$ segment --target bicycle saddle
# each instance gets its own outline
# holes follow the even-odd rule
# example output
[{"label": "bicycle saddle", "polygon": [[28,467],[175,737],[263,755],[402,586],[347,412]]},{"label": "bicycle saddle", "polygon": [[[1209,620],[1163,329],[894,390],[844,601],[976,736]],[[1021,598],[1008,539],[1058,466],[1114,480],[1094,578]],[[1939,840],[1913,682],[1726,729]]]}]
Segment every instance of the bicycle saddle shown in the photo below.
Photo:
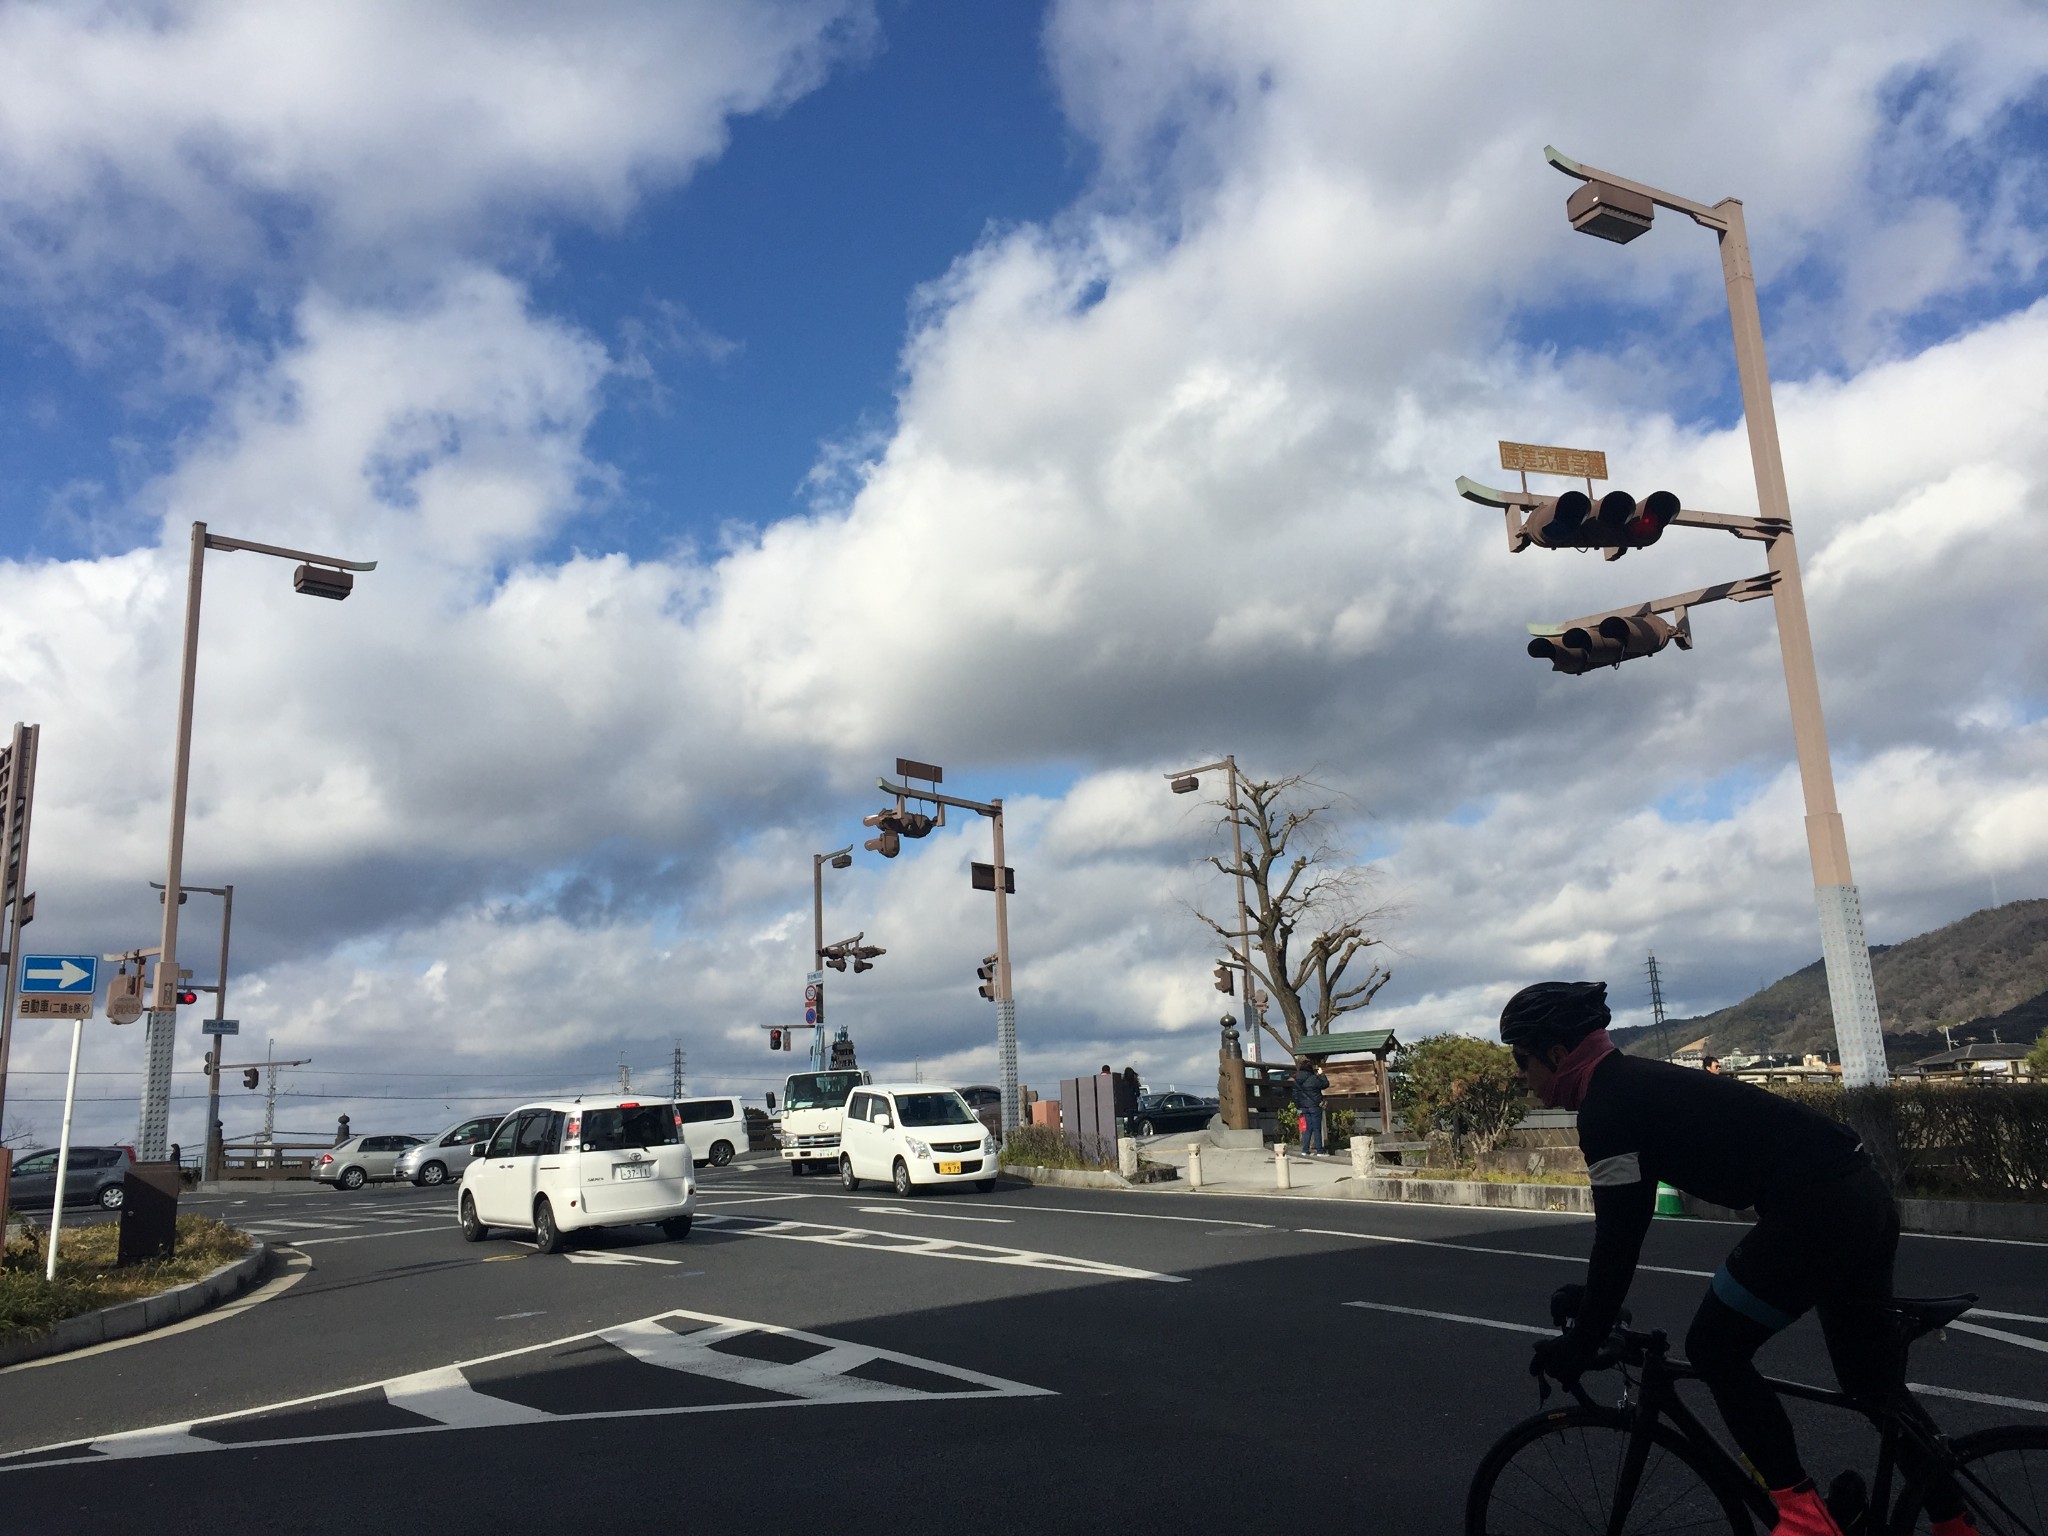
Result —
[{"label": "bicycle saddle", "polygon": [[1949,1324],[1973,1307],[1979,1298],[1975,1293],[1932,1298],[1894,1298],[1885,1304],[1886,1309],[1900,1320],[1908,1339],[1917,1339]]}]

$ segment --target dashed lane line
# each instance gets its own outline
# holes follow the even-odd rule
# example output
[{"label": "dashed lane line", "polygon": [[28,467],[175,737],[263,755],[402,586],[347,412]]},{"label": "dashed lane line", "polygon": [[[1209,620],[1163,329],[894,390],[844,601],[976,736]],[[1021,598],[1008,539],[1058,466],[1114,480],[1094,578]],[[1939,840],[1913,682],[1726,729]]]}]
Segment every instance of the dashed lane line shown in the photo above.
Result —
[{"label": "dashed lane line", "polygon": [[1065,1255],[877,1230],[713,1213],[698,1218],[698,1226],[723,1233],[822,1244],[876,1252],[1048,1270],[1111,1279],[1149,1280],[1170,1283],[1186,1283],[1186,1277]]},{"label": "dashed lane line", "polygon": [[986,1224],[1014,1224],[1013,1218],[950,1215],[934,1211],[919,1210],[906,1207],[864,1205],[855,1208],[863,1214],[877,1214],[921,1219]]},{"label": "dashed lane line", "polygon": [[[1120,1219],[1190,1223],[1211,1227],[1235,1227],[1263,1230],[1277,1230],[1276,1224],[1259,1222],[1102,1209],[1061,1207],[1005,1201],[988,1201],[948,1198],[945,1203],[949,1206],[1008,1210],[1020,1215],[1042,1212],[1106,1217]],[[852,1199],[858,1197],[818,1192],[808,1197],[826,1199]]]},{"label": "dashed lane line", "polygon": [[[1048,1397],[1051,1390],[891,1350],[765,1323],[678,1309],[619,1325],[394,1378],[322,1392],[246,1410],[36,1448],[0,1457],[0,1475],[50,1466],[381,1438],[512,1425],[619,1420],[782,1407]],[[594,1371],[639,1406],[595,1411],[556,1411],[544,1405],[552,1393],[565,1403],[584,1400]]]}]

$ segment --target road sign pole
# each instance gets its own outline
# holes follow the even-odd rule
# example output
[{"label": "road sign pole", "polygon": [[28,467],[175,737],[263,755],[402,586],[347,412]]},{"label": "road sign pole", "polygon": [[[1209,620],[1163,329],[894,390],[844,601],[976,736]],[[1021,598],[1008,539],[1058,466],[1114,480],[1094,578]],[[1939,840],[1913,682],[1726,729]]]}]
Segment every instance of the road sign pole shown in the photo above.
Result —
[{"label": "road sign pole", "polygon": [[[16,982],[25,912],[28,847],[40,726],[15,723],[6,756],[0,759],[0,907],[6,911],[6,924],[0,931],[0,968],[5,974],[0,983],[0,1130],[4,1130],[6,1086],[16,999]],[[4,1226],[6,1202],[5,1187],[0,1185],[0,1226]]]},{"label": "road sign pole", "polygon": [[54,1282],[56,1276],[58,1249],[72,1129],[76,1082],[84,1020],[74,1019],[56,1173],[56,1181],[46,1257],[46,1281]]}]

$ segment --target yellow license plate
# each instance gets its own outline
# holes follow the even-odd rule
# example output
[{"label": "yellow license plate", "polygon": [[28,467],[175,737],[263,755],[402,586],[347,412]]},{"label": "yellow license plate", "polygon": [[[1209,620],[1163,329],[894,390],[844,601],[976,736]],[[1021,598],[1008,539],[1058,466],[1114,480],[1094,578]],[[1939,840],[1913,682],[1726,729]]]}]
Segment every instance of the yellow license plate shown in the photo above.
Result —
[{"label": "yellow license plate", "polygon": [[951,1175],[960,1173],[962,1164],[957,1161],[938,1163],[938,1171],[942,1174]]}]

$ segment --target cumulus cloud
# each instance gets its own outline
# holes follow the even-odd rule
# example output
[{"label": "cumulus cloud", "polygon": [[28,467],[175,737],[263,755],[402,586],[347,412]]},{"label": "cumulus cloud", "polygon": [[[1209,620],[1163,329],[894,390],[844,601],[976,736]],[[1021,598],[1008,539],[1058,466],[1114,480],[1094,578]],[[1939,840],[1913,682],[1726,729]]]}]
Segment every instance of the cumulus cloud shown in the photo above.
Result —
[{"label": "cumulus cloud", "polygon": [[[1357,809],[1345,830],[1402,909],[1376,1014],[1405,1033],[1483,1028],[1515,985],[1564,970],[1628,980],[1654,946],[1681,1008],[1716,1006],[1818,953],[1775,633],[1767,603],[1699,610],[1696,648],[1580,679],[1550,675],[1521,654],[1521,628],[1762,569],[1759,546],[1683,530],[1619,563],[1503,549],[1498,517],[1454,499],[1455,475],[1485,476],[1497,436],[1605,446],[1624,482],[1730,512],[1753,507],[1745,435],[1726,409],[1718,264],[1705,234],[1669,216],[1625,253],[1570,238],[1542,143],[1687,191],[1747,197],[1780,376],[1778,407],[1846,819],[1874,939],[1899,938],[2041,881],[2048,852],[2040,697],[2048,311],[2030,290],[1921,340],[1907,319],[2033,275],[2037,214],[2020,183],[1887,200],[1872,185],[1995,143],[2038,90],[2048,30],[2027,7],[1892,10],[1848,32],[1827,8],[1603,17],[1591,38],[1527,8],[1367,15],[1350,6],[1189,4],[1055,9],[1047,49],[1071,123],[1103,152],[1100,183],[1049,224],[994,232],[916,298],[895,424],[834,500],[722,547],[541,556],[611,485],[588,444],[609,380],[638,366],[535,304],[487,242],[564,215],[615,217],[648,184],[716,152],[725,115],[786,100],[849,35],[836,10],[790,10],[740,44],[726,23],[621,10],[563,63],[560,147],[488,121],[382,188],[383,129],[320,149],[323,100],[385,100],[341,70],[304,106],[256,100],[223,161],[190,158],[156,96],[121,126],[87,130],[45,102],[28,141],[72,222],[63,273],[90,268],[87,231],[145,189],[228,272],[256,189],[303,200],[338,263],[361,242],[449,230],[429,275],[378,294],[308,264],[270,350],[215,391],[210,420],[134,498],[161,538],[101,559],[0,566],[0,666],[16,715],[45,722],[44,919],[91,947],[146,927],[165,814],[164,770],[186,523],[381,560],[340,608],[299,603],[264,560],[224,555],[210,564],[191,849],[193,879],[236,878],[250,977],[239,1012],[332,1071],[599,1073],[622,1051],[644,1069],[682,1036],[698,1083],[766,1086],[760,1025],[789,1017],[808,957],[807,854],[845,843],[897,751],[942,762],[967,793],[1007,800],[1024,1073],[1035,1082],[1134,1055],[1156,1080],[1204,1081],[1219,1007],[1194,906],[1222,905],[1211,815],[1167,794],[1159,771],[1233,750],[1254,774],[1312,770]],[[993,1072],[993,1014],[971,990],[993,917],[965,864],[989,857],[986,825],[967,815],[903,855],[827,876],[828,939],[859,930],[890,950],[876,973],[831,984],[867,1061],[964,1080]],[[616,60],[650,36],[649,55],[748,61],[679,106]],[[268,47],[236,13],[193,9],[171,33],[218,71]],[[544,26],[484,38],[469,12],[449,12],[479,59],[538,69]],[[448,105],[401,70],[381,85],[415,129]],[[99,100],[123,79],[120,49],[89,36],[78,61]],[[1646,374],[1603,360],[1655,332],[1668,354]]]}]

